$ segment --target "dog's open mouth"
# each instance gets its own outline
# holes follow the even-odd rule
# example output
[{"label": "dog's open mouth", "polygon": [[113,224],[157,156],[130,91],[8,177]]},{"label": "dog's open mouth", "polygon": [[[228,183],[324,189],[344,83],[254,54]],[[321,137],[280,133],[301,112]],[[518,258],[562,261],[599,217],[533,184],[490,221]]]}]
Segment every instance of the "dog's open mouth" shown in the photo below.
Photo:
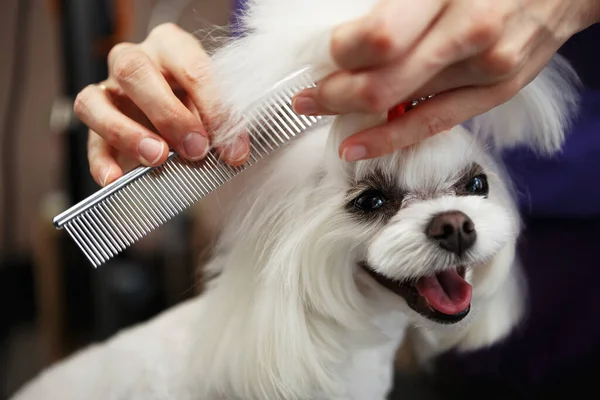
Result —
[{"label": "dog's open mouth", "polygon": [[361,263],[362,268],[381,285],[405,299],[408,305],[414,310],[425,317],[434,321],[448,324],[457,323],[467,316],[470,310],[472,287],[465,279],[466,267],[453,268],[428,276],[423,277],[414,282],[400,282],[389,278],[377,272],[365,263]]}]

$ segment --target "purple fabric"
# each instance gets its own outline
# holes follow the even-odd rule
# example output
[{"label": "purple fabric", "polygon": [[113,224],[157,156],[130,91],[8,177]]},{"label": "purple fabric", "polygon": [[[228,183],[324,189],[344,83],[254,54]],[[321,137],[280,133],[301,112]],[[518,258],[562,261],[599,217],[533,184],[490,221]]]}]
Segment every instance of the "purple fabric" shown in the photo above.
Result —
[{"label": "purple fabric", "polygon": [[[582,381],[574,382],[577,373],[568,374],[578,365],[584,365],[600,355],[600,267],[596,252],[600,229],[600,25],[596,25],[573,37],[560,51],[573,63],[584,83],[582,107],[562,154],[546,159],[537,157],[530,152],[522,149],[509,152],[504,157],[507,167],[517,186],[526,227],[520,250],[530,289],[530,311],[526,323],[506,341],[494,347],[465,356],[449,355],[441,360],[443,374],[454,378],[456,382],[464,381],[495,382],[498,389],[514,388],[518,392],[523,393],[542,388],[548,391],[571,378],[568,384],[581,385]],[[245,0],[235,0],[235,14],[243,7]],[[462,398],[471,398],[465,391]]]},{"label": "purple fabric", "polygon": [[246,0],[235,0],[231,16],[231,22],[233,26],[233,35],[237,36],[241,34],[239,20],[240,13],[243,12],[244,9],[247,2]]},{"label": "purple fabric", "polygon": [[549,159],[539,158],[526,150],[519,149],[506,154],[504,158],[510,173],[521,194],[520,201],[523,213],[528,216],[567,216],[580,217],[600,215],[600,185],[594,184],[600,180],[600,23],[578,34],[565,44],[560,51],[575,67],[583,82],[582,99],[580,112],[570,133],[562,153]]},{"label": "purple fabric", "polygon": [[586,89],[582,95],[582,107],[572,131],[568,136],[563,151],[559,154],[550,158],[542,158],[525,149],[517,149],[505,154],[504,159],[508,170],[518,190],[521,209],[525,216],[571,216],[575,217],[600,216],[600,155],[600,91]]}]

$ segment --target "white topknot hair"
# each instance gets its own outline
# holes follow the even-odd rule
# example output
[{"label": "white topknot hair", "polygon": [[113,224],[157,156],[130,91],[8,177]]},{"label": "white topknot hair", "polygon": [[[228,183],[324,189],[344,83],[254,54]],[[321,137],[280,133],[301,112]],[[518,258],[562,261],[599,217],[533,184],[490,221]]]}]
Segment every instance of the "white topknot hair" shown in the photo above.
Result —
[{"label": "white topknot hair", "polygon": [[468,124],[470,130],[484,140],[489,139],[494,148],[499,150],[521,146],[526,146],[542,154],[548,155],[557,152],[561,149],[565,139],[565,135],[569,130],[572,118],[576,114],[579,98],[577,89],[580,83],[577,75],[569,63],[561,55],[555,55],[548,64],[534,80],[518,92],[512,99],[489,111],[472,119]]}]

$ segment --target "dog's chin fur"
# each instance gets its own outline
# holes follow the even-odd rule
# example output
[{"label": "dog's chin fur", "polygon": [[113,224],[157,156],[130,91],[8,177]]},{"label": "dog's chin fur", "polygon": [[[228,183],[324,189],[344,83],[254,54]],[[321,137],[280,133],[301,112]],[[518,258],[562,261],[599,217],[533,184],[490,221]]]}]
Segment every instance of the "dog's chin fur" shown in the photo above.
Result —
[{"label": "dog's chin fur", "polygon": [[[508,102],[468,122],[468,128],[458,126],[410,148],[375,160],[347,164],[338,158],[337,149],[342,140],[358,130],[383,122],[383,115],[348,115],[337,117],[332,124],[305,135],[240,178],[241,191],[228,211],[215,256],[206,268],[218,275],[204,295],[205,308],[199,317],[195,370],[203,395],[245,399],[383,399],[390,385],[394,352],[409,325],[419,330],[417,352],[422,362],[449,348],[469,350],[491,345],[507,336],[523,316],[525,295],[514,252],[520,223],[508,180],[494,154],[503,149],[524,144],[545,154],[560,150],[565,130],[576,101],[573,72],[565,62],[557,58],[531,83]],[[313,66],[317,79],[337,70],[325,45],[333,25],[364,16],[376,2],[372,0],[252,0],[243,18],[246,35],[214,54],[215,80],[222,109],[237,116],[275,82],[305,65]],[[409,280],[462,264],[468,266],[466,279],[474,286],[470,313],[458,324],[444,325],[428,319],[411,309],[403,298],[383,287],[359,266],[362,262],[390,279]],[[478,234],[475,246],[461,260],[446,254],[424,237],[424,226],[434,215],[451,210],[462,211],[473,220]],[[395,192],[395,208],[385,216],[372,217],[354,214],[347,204],[371,178],[385,182]],[[454,186],[475,163],[488,177],[490,190],[487,196],[458,196]],[[225,143],[234,138],[224,133],[216,139]]]}]

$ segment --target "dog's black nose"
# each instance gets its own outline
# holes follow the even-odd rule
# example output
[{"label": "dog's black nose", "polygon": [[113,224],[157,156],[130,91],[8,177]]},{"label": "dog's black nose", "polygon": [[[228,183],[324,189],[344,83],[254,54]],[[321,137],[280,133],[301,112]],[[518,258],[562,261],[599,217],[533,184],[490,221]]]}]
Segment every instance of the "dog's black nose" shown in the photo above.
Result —
[{"label": "dog's black nose", "polygon": [[476,232],[474,224],[470,218],[462,212],[458,211],[450,211],[436,215],[431,221],[426,229],[426,233],[429,238],[437,242],[439,246],[447,250],[460,256],[466,251],[473,246],[476,240]]}]

